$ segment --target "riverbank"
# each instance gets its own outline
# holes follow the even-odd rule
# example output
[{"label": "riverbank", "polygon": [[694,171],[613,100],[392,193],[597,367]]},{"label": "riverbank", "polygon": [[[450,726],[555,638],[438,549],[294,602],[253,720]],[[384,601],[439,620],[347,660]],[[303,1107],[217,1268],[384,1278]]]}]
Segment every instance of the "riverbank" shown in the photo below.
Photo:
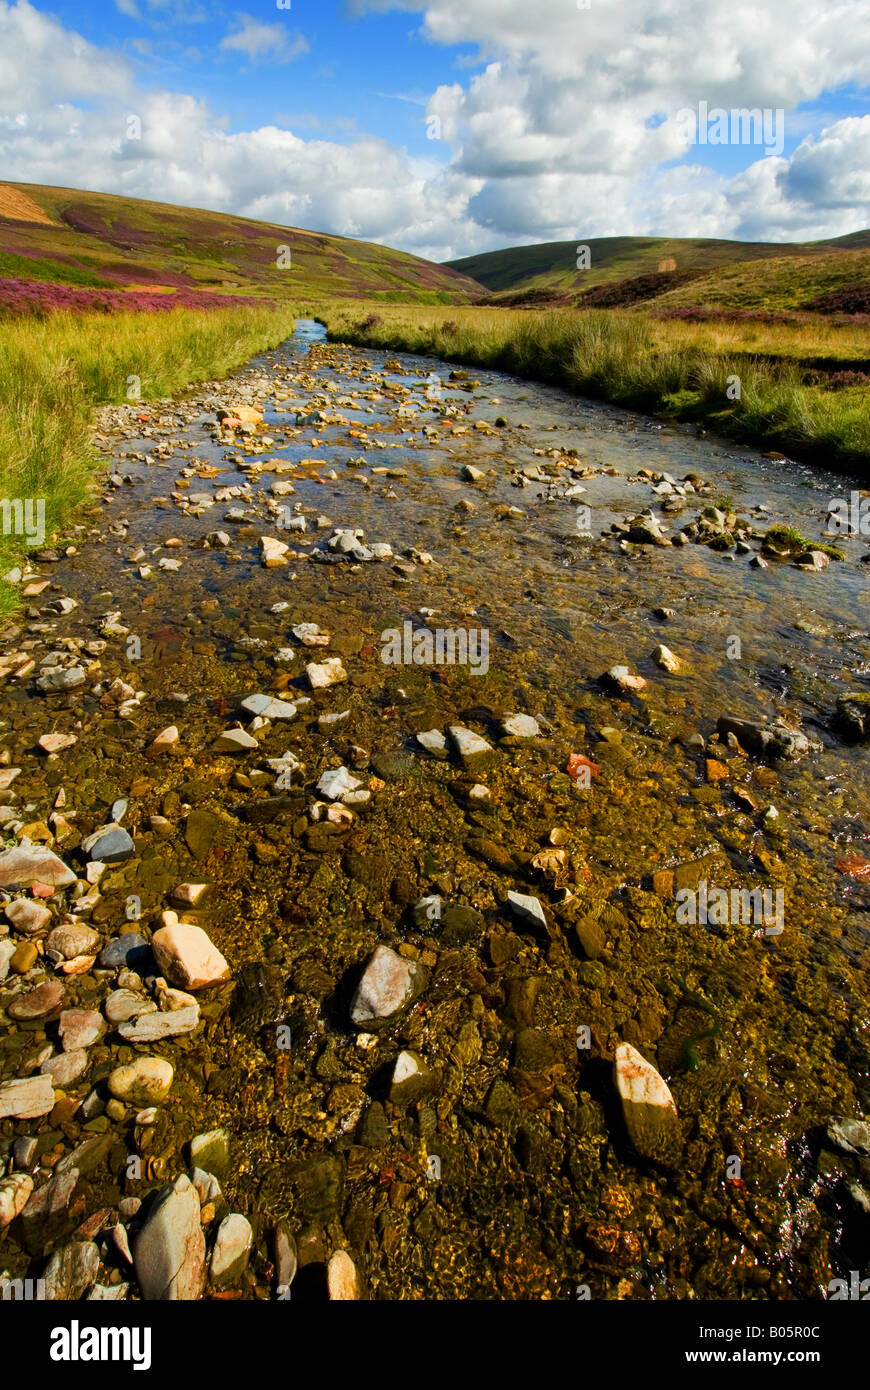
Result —
[{"label": "riverbank", "polygon": [[[865,378],[808,385],[810,368],[782,351],[783,330],[756,324],[728,325],[728,351],[718,347],[712,325],[654,320],[637,312],[512,311],[463,307],[361,306],[344,301],[321,304],[316,311],[334,341],[416,353],[469,365],[491,367],[636,410],[702,425],[724,437],[785,453],[788,457],[866,476],[870,467],[870,395]],[[819,323],[828,359],[837,360],[830,323]],[[847,359],[851,364],[862,334],[852,326],[846,331]],[[808,329],[804,323],[799,332],[806,349]],[[766,352],[765,333],[770,334],[770,353]]]},{"label": "riverbank", "polygon": [[[283,341],[292,331],[296,316],[292,306],[206,310],[177,310],[167,314],[123,313],[112,315],[56,312],[3,319],[0,337],[0,496],[10,502],[10,518],[0,518],[7,531],[0,537],[0,575],[10,571],[30,551],[38,550],[57,534],[60,543],[74,510],[87,500],[99,460],[89,440],[95,406],[141,398],[146,413],[150,402],[181,392],[197,382],[226,375],[254,355]],[[13,610],[18,600],[14,587],[0,581],[0,616]]]}]

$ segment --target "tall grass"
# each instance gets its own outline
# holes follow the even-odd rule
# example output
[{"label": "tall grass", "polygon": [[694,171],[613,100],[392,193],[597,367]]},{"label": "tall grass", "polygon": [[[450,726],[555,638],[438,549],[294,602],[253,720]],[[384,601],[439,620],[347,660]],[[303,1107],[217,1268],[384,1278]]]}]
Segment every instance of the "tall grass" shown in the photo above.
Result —
[{"label": "tall grass", "polygon": [[683,328],[669,342],[660,323],[638,314],[613,311],[517,311],[470,308],[435,310],[407,305],[397,310],[384,305],[365,316],[358,305],[331,303],[317,307],[317,316],[326,323],[330,338],[504,370],[623,406],[701,423],[740,441],[782,450],[790,456],[864,474],[870,464],[870,393],[862,386],[833,391],[806,382],[799,362],[778,362],[738,350],[716,351],[704,340],[693,341]]},{"label": "tall grass", "polygon": [[[286,305],[279,309],[246,307],[206,311],[180,310],[160,317],[133,313],[112,316],[57,313],[41,318],[16,318],[0,324],[0,498],[45,500],[47,537],[62,531],[76,507],[87,499],[97,460],[88,438],[94,406],[127,400],[129,378],[138,377],[143,401],[174,394],[193,382],[223,377],[256,353],[276,346],[293,331],[295,311]],[[25,537],[0,534],[0,575],[20,560],[27,547]],[[0,615],[15,607],[16,591],[4,583],[0,587]]]}]

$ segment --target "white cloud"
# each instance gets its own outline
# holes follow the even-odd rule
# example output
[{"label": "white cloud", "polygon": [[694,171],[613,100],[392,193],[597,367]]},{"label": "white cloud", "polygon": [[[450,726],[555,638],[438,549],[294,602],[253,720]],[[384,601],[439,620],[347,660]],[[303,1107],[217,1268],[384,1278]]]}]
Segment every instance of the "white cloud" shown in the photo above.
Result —
[{"label": "white cloud", "polygon": [[[761,6],[687,0],[592,0],[593,10],[579,10],[564,0],[430,0],[423,21],[430,40],[476,44],[487,59],[477,73],[436,89],[426,113],[440,116],[442,139],[423,160],[373,135],[338,143],[274,125],[239,132],[192,95],[141,88],[125,59],[89,43],[25,0],[0,0],[0,136],[4,178],[94,189],[204,207],[381,241],[438,259],[529,241],[620,234],[700,235],[792,240],[838,235],[870,224],[870,115],[822,119],[817,109],[789,158],[759,158],[729,177],[702,167],[703,148],[689,150],[673,114],[701,100],[725,106],[786,106],[815,101],[833,85],[870,79],[870,4],[865,0],[825,9],[808,0],[765,0]],[[285,29],[243,16],[223,52],[255,61],[276,58],[276,30],[292,46]],[[127,118],[132,112],[142,121],[142,139],[128,139]],[[176,0],[146,0],[153,11],[167,13]]]},{"label": "white cloud", "polygon": [[247,14],[242,14],[237,17],[240,27],[223,38],[219,45],[221,51],[242,53],[252,62],[269,59],[274,62],[285,63],[309,52],[309,45],[304,36],[298,33],[290,36],[281,24],[266,24]]}]

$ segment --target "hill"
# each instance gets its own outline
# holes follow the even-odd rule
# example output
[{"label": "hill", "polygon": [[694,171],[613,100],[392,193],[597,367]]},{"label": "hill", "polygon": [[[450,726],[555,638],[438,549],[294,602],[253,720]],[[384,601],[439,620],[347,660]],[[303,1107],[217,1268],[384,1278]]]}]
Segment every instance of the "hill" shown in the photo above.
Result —
[{"label": "hill", "polygon": [[[603,307],[626,307],[634,303],[655,301],[655,307],[705,305],[723,310],[758,308],[801,309],[822,295],[855,288],[870,279],[870,231],[861,231],[844,237],[811,243],[790,244],[687,238],[609,237],[517,247],[455,260],[446,264],[487,287],[493,303],[597,304]],[[577,250],[582,244],[589,247],[590,269],[577,269]]]},{"label": "hill", "polygon": [[333,296],[382,300],[414,300],[425,303],[463,303],[480,297],[481,287],[450,267],[439,266],[407,254],[367,242],[223,214],[111,195],[37,185],[0,184],[0,279],[37,282],[86,289],[199,297],[203,294],[274,299]]}]

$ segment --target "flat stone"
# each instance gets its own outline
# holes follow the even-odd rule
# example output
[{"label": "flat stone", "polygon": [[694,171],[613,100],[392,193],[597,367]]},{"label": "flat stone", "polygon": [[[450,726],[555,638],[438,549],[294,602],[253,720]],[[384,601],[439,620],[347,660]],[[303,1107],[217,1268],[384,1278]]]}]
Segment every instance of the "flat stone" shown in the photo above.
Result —
[{"label": "flat stone", "polygon": [[151,752],[156,753],[168,752],[178,744],[180,736],[177,726],[172,725],[164,729],[157,735],[149,746]]},{"label": "flat stone", "polygon": [[226,961],[201,927],[175,921],[159,929],[152,938],[152,949],[162,974],[173,984],[184,990],[196,990],[230,978],[230,970]]},{"label": "flat stone", "polygon": [[40,1019],[51,1015],[61,1008],[65,999],[64,986],[57,981],[49,981],[17,997],[9,1004],[6,1011],[10,1017],[20,1021]]},{"label": "flat stone", "polygon": [[29,899],[19,898],[8,904],[5,909],[5,915],[8,921],[19,931],[26,935],[36,935],[45,930],[51,921],[52,915],[50,911],[39,903]]},{"label": "flat stone", "polygon": [[80,956],[94,954],[100,939],[97,932],[80,922],[60,924],[46,938],[44,944],[46,950],[60,956],[65,960],[72,960]]},{"label": "flat stone", "polygon": [[138,1016],[143,1013],[157,1012],[157,1005],[143,994],[128,988],[121,988],[110,993],[105,1002],[104,1007],[107,1019],[113,1024],[118,1025]]},{"label": "flat stone", "polygon": [[219,1287],[231,1285],[237,1282],[246,1268],[253,1243],[253,1232],[250,1224],[244,1216],[239,1214],[230,1214],[221,1222],[212,1254],[210,1271],[212,1282]]},{"label": "flat stone", "polygon": [[54,754],[63,751],[76,744],[77,738],[74,734],[54,733],[41,735],[38,741],[39,748],[47,754]]},{"label": "flat stone", "polygon": [[502,724],[502,730],[507,735],[522,738],[533,738],[541,735],[541,729],[538,723],[533,717],[523,714],[515,714],[506,718]]},{"label": "flat stone", "polygon": [[258,742],[247,731],[240,729],[230,729],[223,731],[214,744],[214,751],[235,754],[258,749]]},{"label": "flat stone", "polygon": [[478,765],[484,760],[489,760],[495,756],[495,749],[483,738],[475,732],[461,725],[451,725],[448,731],[455,748],[465,766]]},{"label": "flat stone", "polygon": [[306,674],[312,689],[324,689],[348,680],[347,673],[339,656],[320,663],[309,663],[306,667]]},{"label": "flat stone", "polygon": [[77,688],[86,682],[86,672],[80,665],[64,669],[52,669],[47,671],[38,678],[36,682],[37,688],[42,692],[48,694],[66,691]]},{"label": "flat stone", "polygon": [[0,854],[0,888],[9,888],[15,886],[30,887],[34,882],[56,887],[66,887],[76,882],[76,875],[54,853],[42,846],[33,844],[23,844]]},{"label": "flat stone", "polygon": [[37,1118],[48,1114],[55,1105],[54,1088],[50,1077],[42,1075],[35,1075],[0,1084],[0,1119],[8,1117],[19,1119]]},{"label": "flat stone", "polygon": [[682,1149],[682,1141],[675,1103],[668,1087],[657,1071],[638,1051],[628,1044],[620,1044],[615,1051],[614,1081],[622,1103],[623,1114],[630,1141],[641,1157],[668,1167],[676,1163]]},{"label": "flat stone", "polygon": [[539,900],[530,895],[526,895],[513,891],[508,891],[508,902],[514,914],[524,920],[536,925],[546,927],[547,923],[543,907]]},{"label": "flat stone", "polygon": [[614,665],[606,674],[606,682],[624,692],[636,692],[645,688],[647,684],[645,678],[631,673],[628,667],[623,665]]},{"label": "flat stone", "polygon": [[71,1052],[91,1046],[101,1038],[105,1030],[105,1023],[100,1013],[95,1010],[74,1008],[62,1011],[59,1021],[59,1033],[64,1051]]},{"label": "flat stone", "polygon": [[103,948],[99,955],[98,962],[102,968],[112,969],[125,967],[131,969],[138,970],[150,959],[150,947],[143,937],[134,931],[114,938]]},{"label": "flat stone", "polygon": [[158,1104],[166,1097],[172,1084],[174,1072],[170,1063],[163,1058],[151,1057],[141,1057],[129,1064],[115,1068],[108,1077],[107,1085],[112,1096],[119,1100],[141,1108]]},{"label": "flat stone", "polygon": [[110,863],[120,862],[129,858],[135,853],[135,845],[129,833],[119,825],[112,822],[96,831],[83,842],[82,849],[88,856],[91,861]]},{"label": "flat stone", "polygon": [[359,1028],[370,1029],[387,1021],[408,1006],[422,991],[428,982],[428,973],[423,965],[400,956],[388,947],[381,945],[376,948],[367,965],[352,1000],[350,1014],[352,1022]]},{"label": "flat stone", "polygon": [[244,699],[241,703],[241,708],[248,714],[272,720],[292,720],[298,714],[296,705],[270,696],[266,694],[255,694]]},{"label": "flat stone", "polygon": [[31,1254],[41,1253],[49,1242],[70,1226],[69,1209],[80,1175],[78,1169],[72,1168],[62,1174],[58,1174],[33,1193],[22,1214],[24,1241]]},{"label": "flat stone", "polygon": [[144,1227],[133,1246],[134,1269],[145,1301],[193,1301],[199,1299],[204,1289],[206,1270],[206,1248],[201,1223],[200,1202],[196,1190],[185,1174],[161,1190]]},{"label": "flat stone", "polygon": [[88,1070],[90,1063],[89,1054],[84,1048],[62,1052],[48,1059],[41,1066],[40,1073],[50,1078],[54,1087],[65,1090],[73,1086]]},{"label": "flat stone", "polygon": [[149,1043],[191,1032],[198,1026],[200,1015],[199,1004],[195,1004],[168,1012],[149,1012],[138,1015],[135,1020],[122,1023],[117,1030],[125,1040],[134,1044]]}]

